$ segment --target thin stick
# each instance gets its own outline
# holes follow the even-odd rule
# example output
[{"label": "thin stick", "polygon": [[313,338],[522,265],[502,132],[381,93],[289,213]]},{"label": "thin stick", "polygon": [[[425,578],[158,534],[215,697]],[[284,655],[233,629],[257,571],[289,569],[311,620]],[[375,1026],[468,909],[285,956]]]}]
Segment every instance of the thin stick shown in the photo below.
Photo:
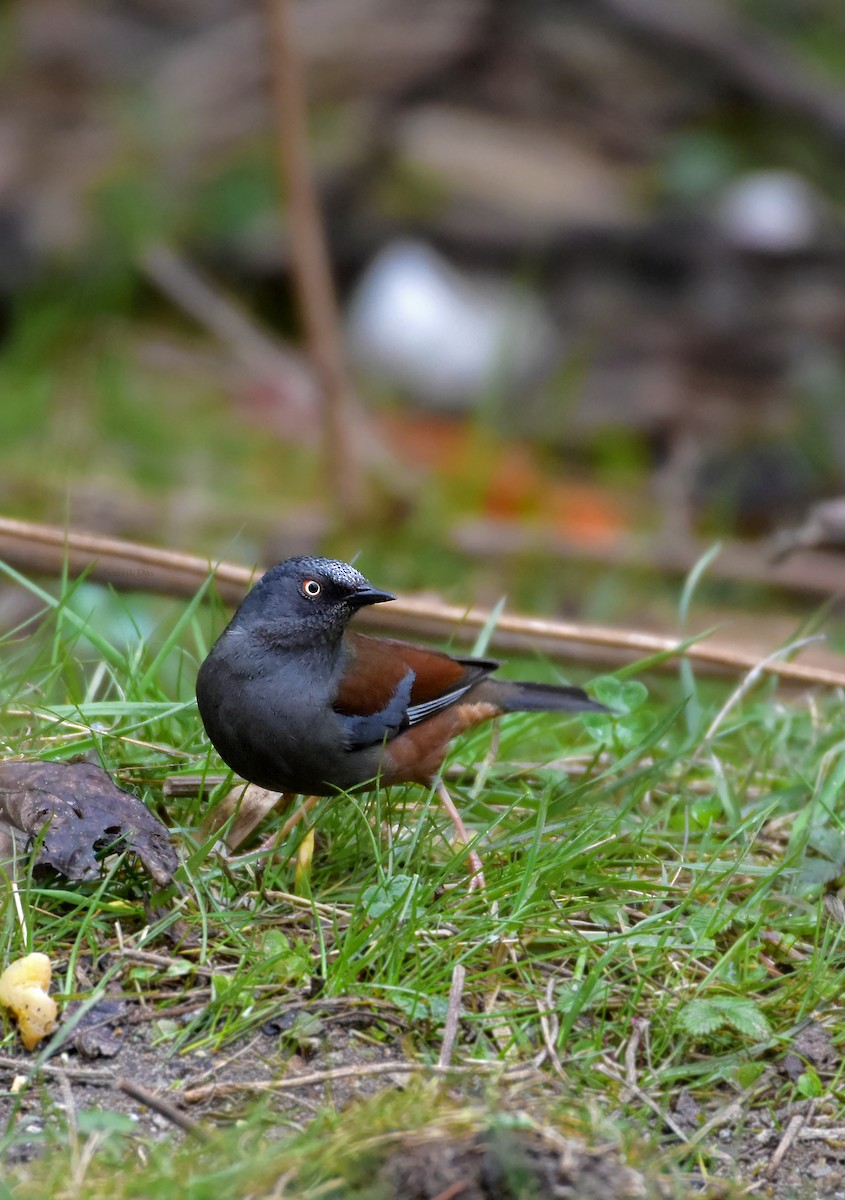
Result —
[{"label": "thin stick", "polygon": [[[686,657],[694,661],[749,671],[759,665],[757,656],[734,648],[700,641],[686,647],[676,638],[635,631],[614,629],[595,625],[520,616],[503,613],[499,618],[493,636],[493,645],[502,633],[552,642],[569,642],[608,647],[650,655],[663,654]],[[468,609],[410,597],[406,597],[389,606],[393,611],[378,614],[379,624],[385,624],[392,617],[400,620],[417,618],[469,630],[481,629],[490,618],[489,610],[473,608]],[[764,672],[797,682],[822,683],[836,687],[845,686],[845,672],[813,667],[791,662],[785,663],[768,659],[759,664]]]},{"label": "thin stick", "polygon": [[845,1126],[832,1126],[828,1127],[819,1127],[803,1128],[799,1130],[798,1139],[802,1141],[822,1140],[838,1146],[845,1142]]},{"label": "thin stick", "polygon": [[[70,1146],[70,1153],[71,1161],[78,1169],[79,1161],[79,1133],[76,1109],[70,1081],[66,1073],[62,1071],[58,1076],[59,1087],[62,1094],[62,1099],[65,1115],[65,1125]],[[72,1174],[78,1174],[75,1169]]]},{"label": "thin stick", "polygon": [[[441,779],[437,786],[437,794],[442,806],[451,820],[456,832],[458,840],[467,847],[471,839],[459,811],[452,800],[450,793]],[[470,871],[469,893],[477,889],[485,890],[486,885],[481,858],[475,849],[469,849],[467,855]]]},{"label": "thin stick", "polygon": [[[276,335],[262,327],[258,320],[227,295],[217,282],[201,271],[182,253],[163,243],[157,242],[146,246],[139,260],[140,268],[168,299],[193,318],[225,347],[244,370],[274,386],[282,402],[275,410],[276,427],[283,435],[294,436],[298,442],[316,440],[321,416],[321,385],[310,362]],[[407,477],[356,394],[350,394],[345,405],[346,420],[347,452],[353,461],[364,463],[378,474],[382,486],[391,493],[402,497],[407,491]]]},{"label": "thin stick", "polygon": [[117,1088],[129,1097],[138,1101],[165,1118],[176,1126],[200,1141],[209,1141],[209,1135],[197,1122],[183,1113],[169,1101],[134,1082],[125,1078],[119,1078],[116,1082]]},{"label": "thin stick", "polygon": [[791,1118],[777,1147],[764,1173],[768,1179],[773,1178],[777,1173],[784,1158],[798,1137],[803,1127],[812,1116],[815,1108],[815,1103],[812,1101],[807,1111],[798,1113]]},{"label": "thin stick", "polygon": [[500,1064],[475,1061],[470,1065],[442,1067],[436,1064],[415,1063],[404,1061],[390,1061],[379,1063],[363,1064],[301,1074],[277,1080],[252,1080],[219,1082],[188,1089],[180,1095],[184,1103],[201,1103],[218,1096],[237,1094],[241,1092],[267,1092],[293,1090],[298,1088],[334,1082],[341,1079],[390,1074],[476,1075],[481,1074],[500,1074],[501,1079],[509,1082],[518,1081],[537,1075],[533,1067],[520,1067],[510,1070],[501,1070]]},{"label": "thin stick", "polygon": [[565,1072],[556,1049],[556,1044],[559,1034],[560,1025],[559,1018],[555,1010],[555,1002],[554,995],[556,980],[555,976],[551,975],[548,981],[544,1000],[537,998],[537,1003],[541,1032],[545,1049],[542,1056],[548,1058],[553,1068],[560,1077],[565,1078]]},{"label": "thin stick", "polygon": [[423,1069],[421,1064],[402,1062],[387,1062],[337,1068],[325,1071],[311,1072],[276,1080],[253,1080],[216,1082],[187,1089],[180,1095],[183,1102],[190,1104],[206,1102],[214,1097],[255,1091],[259,1092],[293,1090],[297,1088],[334,1082],[345,1078],[396,1073],[413,1074]]},{"label": "thin stick", "polygon": [[73,1081],[95,1086],[115,1087],[115,1077],[112,1071],[87,1068],[76,1068],[69,1066],[60,1066],[47,1063],[32,1064],[25,1059],[10,1055],[0,1054],[0,1067],[19,1073],[28,1068],[25,1084],[29,1085],[36,1076],[41,1073],[54,1076],[64,1075]]},{"label": "thin stick", "polygon": [[311,360],[322,390],[324,451],[328,494],[334,499],[336,515],[346,521],[362,511],[364,504],[363,480],[348,431],[350,425],[348,408],[351,396],[328,252],[311,170],[308,142],[306,102],[300,60],[295,43],[288,0],[267,0],[267,18],[279,161],[285,183],[292,266]]},{"label": "thin stick", "polygon": [[[172,968],[178,960],[173,957],[137,949],[124,945],[120,951],[120,957],[131,961],[158,967],[165,970]],[[178,961],[182,963],[186,961],[190,962],[192,973],[200,976],[213,977],[216,973],[215,969],[206,965],[180,956]]]},{"label": "thin stick", "polygon": [[193,596],[210,573],[214,573],[217,588],[223,599],[230,602],[240,602],[246,590],[261,573],[260,569],[251,569],[229,563],[216,563],[209,558],[167,550],[145,544],[43,524],[0,517],[0,558],[11,566],[30,572],[62,575],[66,567],[71,578],[86,572],[92,581],[110,583],[114,586],[186,597]]},{"label": "thin stick", "polygon": [[659,1104],[646,1092],[638,1085],[625,1080],[613,1069],[605,1062],[597,1064],[596,1069],[610,1078],[622,1085],[624,1090],[629,1094],[647,1105],[682,1143],[686,1143],[690,1140],[688,1136],[667,1111],[661,1108]]},{"label": "thin stick", "polygon": [[[649,1019],[639,1018],[634,1018],[632,1022],[632,1032],[625,1049],[624,1060],[627,1089],[634,1089],[638,1088],[637,1079],[637,1055],[640,1043],[649,1026]],[[623,1091],[621,1098],[624,1102],[627,1098]]]},{"label": "thin stick", "polygon": [[[66,567],[71,578],[87,571],[89,579],[121,587],[191,597],[213,570],[218,591],[225,601],[238,604],[253,581],[260,576],[262,570],[168,550],[120,539],[0,517],[0,559],[23,571],[61,575]],[[746,672],[758,666],[759,656],[732,647],[701,641],[685,647],[675,638],[637,631],[504,614],[499,617],[492,639],[495,646],[517,639],[541,643],[550,655],[564,658],[570,645],[600,646],[627,652],[687,658],[699,664]],[[490,623],[490,610],[467,608],[406,596],[375,612],[366,608],[360,615],[361,624],[418,633],[454,634],[472,641],[476,631]],[[765,673],[796,684],[845,688],[845,671],[769,659],[760,664]]]},{"label": "thin stick", "polygon": [[453,969],[446,1016],[440,1053],[438,1063],[439,1067],[446,1068],[451,1064],[457,1033],[466,975],[466,969],[460,964],[456,964]]}]

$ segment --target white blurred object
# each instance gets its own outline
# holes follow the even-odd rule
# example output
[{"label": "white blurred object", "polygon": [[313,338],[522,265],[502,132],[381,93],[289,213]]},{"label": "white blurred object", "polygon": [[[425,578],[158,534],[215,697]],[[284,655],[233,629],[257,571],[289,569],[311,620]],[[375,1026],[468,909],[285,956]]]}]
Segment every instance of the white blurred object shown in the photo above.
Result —
[{"label": "white blurred object", "polygon": [[388,244],[370,264],[353,294],[347,315],[347,332],[351,354],[358,365],[383,376],[435,405],[467,405],[491,385],[508,390],[534,380],[550,369],[559,350],[557,333],[536,297],[499,280],[470,278],[458,271],[425,243],[403,239]]},{"label": "white blurred object", "polygon": [[750,173],[733,182],[724,192],[717,211],[718,224],[724,233],[741,249],[766,253],[794,253],[804,250],[812,244],[820,231],[822,216],[821,200],[810,185],[800,176],[792,172],[771,170]]}]

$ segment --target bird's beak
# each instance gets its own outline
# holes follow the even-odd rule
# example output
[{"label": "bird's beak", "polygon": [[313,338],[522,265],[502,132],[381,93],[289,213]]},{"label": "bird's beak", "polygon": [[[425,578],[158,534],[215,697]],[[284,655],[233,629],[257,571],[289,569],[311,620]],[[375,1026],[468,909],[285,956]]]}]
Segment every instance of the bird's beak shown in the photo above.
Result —
[{"label": "bird's beak", "polygon": [[357,608],[379,603],[391,601],[397,599],[393,594],[378,589],[368,584],[359,587],[348,599],[348,603]]}]

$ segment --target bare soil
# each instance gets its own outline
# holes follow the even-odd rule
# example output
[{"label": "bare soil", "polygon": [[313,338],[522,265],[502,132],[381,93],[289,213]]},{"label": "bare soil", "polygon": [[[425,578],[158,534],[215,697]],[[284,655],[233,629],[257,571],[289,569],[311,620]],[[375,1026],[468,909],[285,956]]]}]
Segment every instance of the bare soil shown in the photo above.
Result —
[{"label": "bare soil", "polygon": [[[283,1018],[217,1053],[202,1049],[179,1054],[139,1006],[111,1000],[95,1009],[63,1052],[53,1057],[34,1081],[17,1094],[12,1091],[14,1077],[28,1075],[33,1059],[20,1048],[0,1057],[0,1122],[13,1124],[16,1135],[7,1159],[12,1164],[40,1154],[51,1126],[57,1131],[84,1111],[99,1110],[127,1117],[142,1138],[182,1137],[195,1122],[205,1126],[230,1123],[244,1114],[257,1096],[266,1094],[279,1117],[280,1137],[289,1120],[301,1125],[326,1104],[341,1110],[358,1100],[406,1085],[413,1065],[406,1058],[398,1035],[380,1041],[362,1029],[361,1013],[334,1003],[321,1014],[321,1031],[307,1057],[286,1041]],[[736,1187],[775,1200],[816,1197],[845,1200],[845,1134],[822,1102],[804,1101],[779,1111],[740,1109],[701,1144],[699,1161],[708,1163],[706,1179],[695,1169],[687,1174],[638,1159],[626,1164],[614,1150],[584,1145],[543,1120],[543,1112],[558,1095],[553,1081],[539,1073],[518,1085],[503,1082],[488,1126],[458,1137],[427,1128],[398,1141],[384,1157],[379,1176],[387,1198],[401,1200],[517,1200],[551,1197],[605,1198],[733,1195]],[[449,1096],[490,1105],[490,1085],[473,1076],[457,1075],[449,1078]],[[681,1093],[672,1115],[678,1127],[691,1133],[713,1114],[701,1112],[692,1098]],[[516,1109],[531,1113],[536,1129],[504,1129],[493,1119]]]}]

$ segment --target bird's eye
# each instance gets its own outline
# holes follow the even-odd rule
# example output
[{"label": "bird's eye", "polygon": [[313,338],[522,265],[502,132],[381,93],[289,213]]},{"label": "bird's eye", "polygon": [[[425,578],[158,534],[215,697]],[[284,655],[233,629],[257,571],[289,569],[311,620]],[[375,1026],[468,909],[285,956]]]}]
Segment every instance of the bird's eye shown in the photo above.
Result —
[{"label": "bird's eye", "polygon": [[322,586],[317,580],[311,579],[307,579],[302,583],[301,588],[303,595],[311,599],[313,599],[320,595],[322,591]]}]

